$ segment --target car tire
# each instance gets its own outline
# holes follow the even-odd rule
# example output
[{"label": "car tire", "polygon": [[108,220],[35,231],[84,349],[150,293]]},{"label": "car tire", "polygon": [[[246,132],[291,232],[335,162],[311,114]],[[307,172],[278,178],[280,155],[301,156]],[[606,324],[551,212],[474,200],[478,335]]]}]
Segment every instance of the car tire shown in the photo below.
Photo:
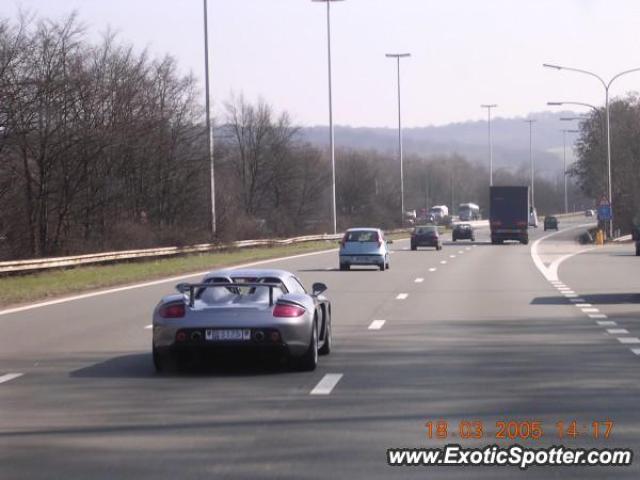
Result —
[{"label": "car tire", "polygon": [[456,242],[457,238],[456,240],[456,237],[452,237],[452,241],[455,242]]},{"label": "car tire", "polygon": [[438,251],[442,250],[443,246],[442,248],[442,245],[438,245],[437,247],[436,245],[436,250]]},{"label": "car tire", "polygon": [[319,350],[319,355],[327,355],[331,353],[332,346],[331,327],[330,317],[327,317],[325,329],[326,329],[325,333],[325,337],[323,346]]},{"label": "car tire", "polygon": [[475,242],[475,237],[471,237],[470,240],[471,242]]},{"label": "car tire", "polygon": [[635,254],[636,256],[640,256],[640,244],[637,243],[636,246]]},{"label": "car tire", "polygon": [[529,243],[529,239],[528,236],[523,238],[522,237],[521,242],[523,245],[527,245]]},{"label": "car tire", "polygon": [[383,263],[378,265],[378,266],[380,270],[381,271],[385,271],[386,266],[384,262]]},{"label": "car tire", "polygon": [[386,268],[387,270],[390,269],[390,264],[388,261],[386,264]]},{"label": "car tire", "polygon": [[416,251],[417,250],[417,246],[415,245],[411,245],[411,249],[412,251]]},{"label": "car tire", "polygon": [[160,353],[153,345],[152,349],[152,353],[153,363],[156,373],[163,373],[172,372],[176,370],[177,365],[174,357],[169,353]]},{"label": "car tire", "polygon": [[350,268],[349,264],[343,263],[341,263],[339,268],[340,268],[341,271],[346,271],[350,270]]},{"label": "car tire", "polygon": [[295,360],[295,366],[298,371],[313,371],[316,369],[318,362],[318,336],[317,321],[314,320],[309,347],[303,355]]}]

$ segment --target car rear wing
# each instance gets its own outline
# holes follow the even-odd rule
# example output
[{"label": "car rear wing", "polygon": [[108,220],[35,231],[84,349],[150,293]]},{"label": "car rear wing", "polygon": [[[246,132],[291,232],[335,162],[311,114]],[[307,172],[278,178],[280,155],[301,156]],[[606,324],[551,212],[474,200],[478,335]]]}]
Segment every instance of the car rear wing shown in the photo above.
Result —
[{"label": "car rear wing", "polygon": [[230,288],[269,288],[269,306],[274,306],[273,297],[273,288],[283,288],[283,284],[279,283],[269,283],[265,282],[261,283],[235,282],[226,283],[222,282],[218,283],[180,283],[175,286],[177,291],[184,294],[188,294],[190,308],[194,306],[196,292],[201,289],[203,290],[209,288],[221,287]]}]

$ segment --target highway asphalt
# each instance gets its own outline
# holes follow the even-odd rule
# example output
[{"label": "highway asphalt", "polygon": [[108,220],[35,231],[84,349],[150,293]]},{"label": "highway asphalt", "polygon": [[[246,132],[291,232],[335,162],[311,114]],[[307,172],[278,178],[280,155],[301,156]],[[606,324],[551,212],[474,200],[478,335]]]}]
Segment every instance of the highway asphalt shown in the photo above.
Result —
[{"label": "highway asphalt", "polygon": [[[534,478],[639,478],[638,463],[628,467],[532,467],[524,472],[514,467],[388,467],[386,450],[394,447],[431,448],[457,442],[466,447],[519,444],[536,447],[556,445],[589,448],[621,447],[640,452],[640,328],[638,310],[640,299],[639,261],[629,243],[586,250],[573,241],[588,218],[562,219],[558,234],[533,229],[531,245],[490,245],[487,227],[478,229],[477,242],[445,242],[444,250],[409,251],[407,240],[394,242],[390,271],[367,269],[339,272],[336,251],[266,262],[261,265],[295,271],[308,287],[315,281],[326,282],[333,305],[333,354],[321,358],[316,372],[291,372],[283,366],[251,362],[238,366],[221,365],[204,371],[165,376],[154,374],[150,354],[150,315],[161,295],[172,292],[170,282],[0,315],[0,479],[265,479],[476,478],[489,479]],[[542,439],[496,439],[496,421],[541,421],[545,433]],[[482,439],[461,439],[457,429],[460,421],[482,421],[485,431]],[[428,439],[426,422],[448,421],[449,437]],[[581,432],[576,438],[557,438],[556,423],[574,421]],[[590,432],[593,422],[614,421],[611,437],[594,439]]]}]

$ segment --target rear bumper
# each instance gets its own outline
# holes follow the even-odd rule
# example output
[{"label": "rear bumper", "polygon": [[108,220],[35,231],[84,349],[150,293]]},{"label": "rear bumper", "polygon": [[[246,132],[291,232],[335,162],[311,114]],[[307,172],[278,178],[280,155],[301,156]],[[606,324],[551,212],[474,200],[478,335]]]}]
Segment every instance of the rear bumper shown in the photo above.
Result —
[{"label": "rear bumper", "polygon": [[528,230],[524,229],[496,229],[491,231],[491,236],[492,240],[515,240],[520,241],[524,239],[528,239]]},{"label": "rear bumper", "polygon": [[376,254],[364,254],[360,255],[340,254],[339,259],[340,264],[347,264],[355,266],[362,265],[379,265],[384,263],[385,259],[384,255]]}]

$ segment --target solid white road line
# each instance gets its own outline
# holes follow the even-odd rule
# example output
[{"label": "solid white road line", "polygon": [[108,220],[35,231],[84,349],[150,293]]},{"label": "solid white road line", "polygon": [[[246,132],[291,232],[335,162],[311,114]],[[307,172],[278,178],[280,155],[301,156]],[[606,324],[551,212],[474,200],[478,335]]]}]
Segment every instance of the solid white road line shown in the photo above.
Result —
[{"label": "solid white road line", "polygon": [[561,291],[572,290],[570,287],[566,286],[557,286],[556,288]]},{"label": "solid white road line", "polygon": [[445,260],[440,261],[441,264],[445,264],[448,262]]},{"label": "solid white road line", "polygon": [[3,383],[7,382],[16,378],[23,376],[23,373],[10,373],[8,374],[7,374],[0,376],[0,384]]},{"label": "solid white road line", "polygon": [[599,311],[599,309],[597,308],[582,308],[581,310],[585,313],[598,313]]},{"label": "solid white road line", "polygon": [[575,306],[579,308],[591,308],[592,306],[592,304],[588,303],[579,303],[575,305]]},{"label": "solid white road line", "polygon": [[576,252],[562,256],[553,261],[548,267],[545,265],[538,253],[538,247],[541,242],[560,233],[593,225],[592,223],[575,226],[565,230],[552,233],[539,238],[531,245],[530,254],[535,265],[544,277],[549,281],[558,281],[558,269],[561,263],[571,257],[596,248],[598,247],[592,247],[580,250]]},{"label": "solid white road line", "polygon": [[640,338],[634,337],[617,337],[618,341],[623,344],[640,344]]},{"label": "solid white road line", "polygon": [[371,330],[380,330],[386,322],[385,320],[375,320],[369,325],[368,329]]},{"label": "solid white road line", "polygon": [[417,278],[413,281],[416,283],[422,283],[424,280],[424,278],[419,278],[421,277]]},{"label": "solid white road line", "polygon": [[588,314],[589,318],[595,319],[600,318],[607,318],[609,317],[605,314],[598,313],[596,314]]},{"label": "solid white road line", "polygon": [[401,293],[396,296],[397,301],[398,300],[405,300],[408,296],[408,294],[406,293]]},{"label": "solid white road line", "polygon": [[608,333],[612,335],[624,335],[629,334],[629,331],[626,329],[607,329],[607,333]]},{"label": "solid white road line", "polygon": [[633,348],[631,349],[630,349],[634,354],[640,356],[640,348]]},{"label": "solid white road line", "polygon": [[143,328],[146,329],[152,329],[153,325],[151,324],[147,325]]},{"label": "solid white road line", "polygon": [[596,323],[600,326],[615,326],[618,324],[614,321],[597,321]]},{"label": "solid white road line", "polygon": [[[65,297],[54,300],[46,301],[3,310],[0,310],[0,316],[53,305],[114,293],[168,283],[172,283],[178,280],[182,280],[202,276],[209,272],[208,270],[178,276],[168,277],[163,279],[151,281],[130,285]],[[332,249],[270,259],[225,267],[231,269],[251,267],[264,264],[312,256],[325,254],[338,251],[336,248]]]},{"label": "solid white road line", "polygon": [[569,300],[573,303],[584,303],[585,301],[585,299],[581,298],[573,298]]},{"label": "solid white road line", "polygon": [[429,272],[435,272],[437,269],[438,268],[432,267],[430,269],[429,267]]},{"label": "solid white road line", "polygon": [[314,395],[329,395],[340,380],[343,376],[343,374],[325,374],[325,375],[309,394]]}]

